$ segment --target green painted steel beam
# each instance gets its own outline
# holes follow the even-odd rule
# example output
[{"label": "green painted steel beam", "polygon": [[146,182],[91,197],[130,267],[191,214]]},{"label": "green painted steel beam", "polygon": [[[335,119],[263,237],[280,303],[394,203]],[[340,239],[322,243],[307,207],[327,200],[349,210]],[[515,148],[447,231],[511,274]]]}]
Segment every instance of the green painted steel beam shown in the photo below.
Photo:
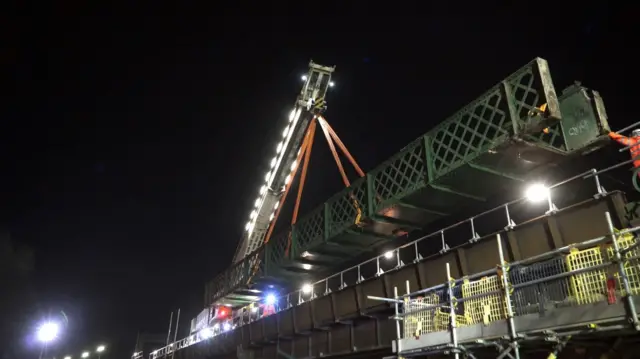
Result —
[{"label": "green painted steel beam", "polygon": [[[328,242],[326,246],[327,250],[331,250],[336,249],[342,250],[346,252],[360,251],[363,247],[364,246],[355,244],[347,243],[340,243]],[[349,231],[349,233],[352,233],[357,234],[357,233],[353,231]]]},{"label": "green painted steel beam", "polygon": [[404,220],[387,216],[377,214],[373,214],[372,219],[376,221],[390,224],[394,224],[406,229],[415,230],[421,229],[423,227],[419,225],[419,224]]},{"label": "green painted steel beam", "polygon": [[317,264],[322,265],[322,263],[330,264],[331,263],[335,263],[336,260],[342,261],[351,257],[344,254],[342,255],[337,255],[323,254],[318,252],[314,252],[312,256],[305,257],[301,257],[294,260],[300,263],[311,264]]},{"label": "green painted steel beam", "polygon": [[525,180],[525,179],[518,175],[506,172],[500,171],[495,170],[486,166],[484,166],[472,163],[467,164],[472,168],[476,169],[477,170],[489,173],[499,176],[511,179],[515,181],[522,182],[526,181]]},{"label": "green painted steel beam", "polygon": [[439,191],[448,193],[463,197],[479,202],[485,202],[486,198],[478,196],[473,195],[456,189],[449,188],[445,186],[441,185],[431,184],[430,186],[435,189]]},{"label": "green painted steel beam", "polygon": [[[354,235],[358,235],[365,236],[378,239],[384,241],[392,241],[396,239],[396,237],[392,236],[384,235],[372,232],[370,232],[363,230],[357,230],[349,229],[344,231],[346,233]],[[369,248],[365,244],[364,248]]]},{"label": "green painted steel beam", "polygon": [[[352,257],[352,253],[348,253],[348,249],[339,251],[341,250],[338,250],[344,247],[337,244],[335,244],[335,247],[328,245],[323,247],[321,250],[317,250],[312,253],[319,257],[324,258],[328,258],[335,262],[336,261],[342,261],[346,259],[350,259]],[[339,249],[335,251],[334,248]]]},{"label": "green painted steel beam", "polygon": [[403,201],[399,201],[398,200],[397,205],[402,207],[411,209],[430,214],[444,217],[449,215],[449,213],[444,212],[430,209],[415,205],[407,203]]}]

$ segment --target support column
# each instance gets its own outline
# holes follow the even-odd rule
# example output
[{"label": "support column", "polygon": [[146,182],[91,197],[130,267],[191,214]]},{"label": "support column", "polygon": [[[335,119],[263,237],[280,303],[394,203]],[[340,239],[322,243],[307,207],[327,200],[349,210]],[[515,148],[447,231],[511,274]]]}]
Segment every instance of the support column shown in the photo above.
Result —
[{"label": "support column", "polygon": [[456,251],[458,259],[460,272],[462,277],[465,276],[470,275],[468,268],[468,263],[465,250],[464,248],[460,248],[456,250]]},{"label": "support column", "polygon": [[237,359],[254,359],[255,355],[252,349],[243,349],[241,344],[237,346],[236,355]]},{"label": "support column", "polygon": [[560,248],[564,246],[565,245],[555,217],[552,214],[551,216],[547,216],[547,224],[549,231],[551,235],[554,246],[554,249]]},{"label": "support column", "polygon": [[504,290],[504,298],[506,306],[507,317],[510,333],[511,345],[514,351],[515,359],[520,359],[519,347],[517,340],[518,339],[515,324],[510,292],[510,285],[508,279],[508,270],[504,255],[502,240],[500,234],[497,234],[496,238],[498,247],[501,273],[503,290]]},{"label": "support column", "polygon": [[518,261],[522,259],[522,257],[519,244],[518,244],[516,235],[514,231],[508,231],[506,232],[508,241],[512,256],[514,261]]}]

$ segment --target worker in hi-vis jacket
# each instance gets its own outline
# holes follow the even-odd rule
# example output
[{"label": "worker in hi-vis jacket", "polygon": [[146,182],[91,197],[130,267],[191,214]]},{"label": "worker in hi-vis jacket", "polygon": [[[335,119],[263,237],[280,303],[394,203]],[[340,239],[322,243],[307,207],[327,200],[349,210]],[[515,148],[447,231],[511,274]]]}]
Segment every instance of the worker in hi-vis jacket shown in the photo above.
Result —
[{"label": "worker in hi-vis jacket", "polygon": [[[624,146],[629,147],[630,153],[633,160],[633,164],[634,168],[640,168],[640,129],[636,129],[632,131],[630,138],[614,132],[609,132],[609,137]],[[640,172],[638,172],[638,176],[640,177]]]}]

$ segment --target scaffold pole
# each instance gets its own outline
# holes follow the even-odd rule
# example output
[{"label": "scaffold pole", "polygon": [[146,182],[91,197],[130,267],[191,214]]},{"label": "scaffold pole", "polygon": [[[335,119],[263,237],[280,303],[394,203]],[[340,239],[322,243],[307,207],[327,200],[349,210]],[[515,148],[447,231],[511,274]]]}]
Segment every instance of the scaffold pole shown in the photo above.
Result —
[{"label": "scaffold pole", "polygon": [[459,359],[460,357],[458,347],[458,342],[456,330],[456,319],[454,303],[453,290],[453,286],[455,283],[451,276],[450,264],[447,261],[446,266],[446,273],[448,285],[449,304],[450,310],[450,315],[451,335],[452,345],[454,353],[455,359]]},{"label": "scaffold pole", "polygon": [[622,279],[622,282],[624,290],[624,295],[629,312],[631,323],[636,331],[640,330],[640,326],[638,322],[637,312],[635,306],[631,293],[629,281],[627,274],[627,270],[624,265],[620,251],[619,245],[616,236],[610,214],[607,210],[605,216],[607,225],[614,252],[615,259],[617,263],[619,274]]},{"label": "scaffold pole", "polygon": [[498,233],[496,236],[498,247],[500,266],[502,274],[502,284],[504,292],[504,299],[505,301],[511,340],[511,344],[513,348],[516,359],[520,359],[519,346],[517,340],[518,339],[515,324],[511,299],[508,277],[508,268],[505,261],[501,235]]},{"label": "scaffold pole", "polygon": [[[397,319],[395,321],[396,328],[397,344],[397,353],[399,354],[401,351],[401,338],[402,340],[401,334],[400,321]],[[397,287],[394,287],[394,297],[396,300],[394,306],[395,318],[400,318],[399,317],[399,306],[397,298],[398,298],[398,292]]]}]

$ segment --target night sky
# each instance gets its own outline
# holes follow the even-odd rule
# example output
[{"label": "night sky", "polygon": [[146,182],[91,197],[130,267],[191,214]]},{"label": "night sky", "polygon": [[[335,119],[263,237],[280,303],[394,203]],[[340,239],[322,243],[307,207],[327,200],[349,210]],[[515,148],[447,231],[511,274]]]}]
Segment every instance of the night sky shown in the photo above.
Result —
[{"label": "night sky", "polygon": [[[291,9],[272,7],[262,9],[182,8],[175,4],[161,8],[76,7],[67,2],[59,7],[41,8],[37,17],[22,9],[13,21],[2,64],[9,65],[12,85],[0,136],[2,172],[1,223],[16,245],[31,247],[35,257],[21,319],[20,339],[47,313],[65,312],[70,322],[51,354],[75,354],[106,342],[113,358],[130,356],[138,330],[165,332],[170,310],[183,308],[182,328],[202,308],[203,284],[229,264],[286,118],[301,86],[300,75],[306,72],[308,61],[337,66],[326,118],[366,171],[376,165],[537,55],[548,59],[558,92],[576,79],[599,91],[605,99],[612,128],[619,128],[639,119],[633,84],[636,50],[630,33],[637,16],[601,5],[554,13],[536,8],[466,9],[463,15],[429,5],[384,12],[364,5],[342,6],[317,14],[310,10],[295,15]],[[311,209],[343,185],[325,144],[319,142],[315,147],[301,212]],[[36,356],[37,350],[25,340],[16,346]]]}]

